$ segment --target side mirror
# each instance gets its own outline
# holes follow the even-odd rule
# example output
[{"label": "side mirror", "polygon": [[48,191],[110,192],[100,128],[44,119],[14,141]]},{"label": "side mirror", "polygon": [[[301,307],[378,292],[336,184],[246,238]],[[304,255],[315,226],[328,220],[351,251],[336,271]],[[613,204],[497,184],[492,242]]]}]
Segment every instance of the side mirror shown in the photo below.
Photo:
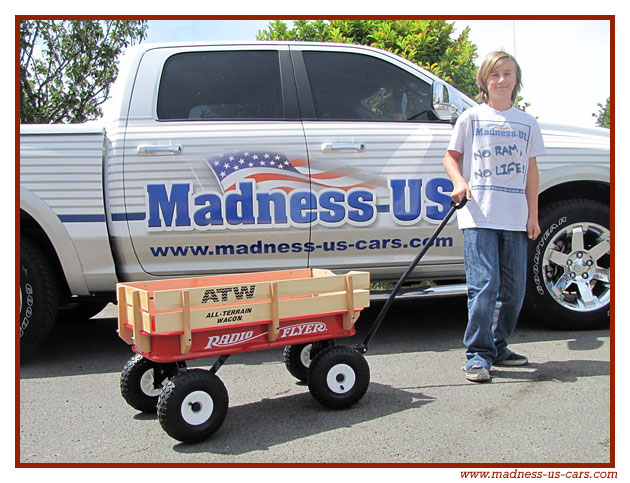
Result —
[{"label": "side mirror", "polygon": [[461,113],[457,106],[457,101],[459,96],[457,91],[450,89],[447,85],[440,82],[433,82],[432,102],[433,110],[439,120],[448,121],[454,124]]}]

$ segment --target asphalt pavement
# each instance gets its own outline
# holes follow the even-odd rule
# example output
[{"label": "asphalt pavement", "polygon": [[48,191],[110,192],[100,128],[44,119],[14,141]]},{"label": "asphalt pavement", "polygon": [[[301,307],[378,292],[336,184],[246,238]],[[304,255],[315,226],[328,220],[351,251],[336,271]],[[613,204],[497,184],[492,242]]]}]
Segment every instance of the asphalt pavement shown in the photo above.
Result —
[{"label": "asphalt pavement", "polygon": [[[209,440],[196,444],[184,444],[172,439],[162,430],[155,414],[140,413],[126,404],[119,391],[120,371],[133,352],[116,334],[115,306],[110,306],[89,322],[62,321],[37,356],[21,364],[19,391],[19,459],[21,463],[229,463],[303,463],[558,464],[603,464],[611,462],[611,421],[610,330],[567,332],[546,330],[530,320],[521,320],[511,342],[511,348],[530,357],[530,365],[517,368],[493,368],[491,383],[478,384],[467,381],[461,369],[464,362],[463,336],[466,309],[462,299],[397,301],[366,354],[372,379],[366,395],[353,408],[335,411],[323,408],[312,398],[306,385],[296,382],[284,366],[280,349],[231,356],[218,373],[229,393],[229,410],[223,426]],[[361,342],[382,304],[376,302],[359,317],[356,337],[339,341],[340,345]],[[208,368],[214,360],[202,358],[188,365]]]}]

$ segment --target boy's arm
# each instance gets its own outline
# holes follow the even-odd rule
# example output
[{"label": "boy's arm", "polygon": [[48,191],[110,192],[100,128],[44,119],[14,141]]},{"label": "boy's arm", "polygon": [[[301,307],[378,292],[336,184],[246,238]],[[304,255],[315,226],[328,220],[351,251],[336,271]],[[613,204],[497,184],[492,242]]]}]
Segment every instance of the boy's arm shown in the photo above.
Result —
[{"label": "boy's arm", "polygon": [[529,158],[525,192],[528,209],[527,232],[529,238],[535,240],[539,235],[541,231],[539,226],[538,217],[538,201],[539,179],[536,157]]},{"label": "boy's arm", "polygon": [[470,188],[463,176],[461,171],[460,164],[462,154],[457,151],[448,150],[443,160],[443,165],[446,172],[454,185],[452,193],[452,199],[458,204],[464,197],[468,200],[471,200],[471,193]]}]

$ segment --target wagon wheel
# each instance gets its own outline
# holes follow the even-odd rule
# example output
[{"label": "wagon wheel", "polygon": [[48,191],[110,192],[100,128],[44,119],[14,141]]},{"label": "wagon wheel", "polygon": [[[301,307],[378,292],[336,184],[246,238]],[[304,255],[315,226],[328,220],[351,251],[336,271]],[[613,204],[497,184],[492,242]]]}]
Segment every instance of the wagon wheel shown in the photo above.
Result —
[{"label": "wagon wheel", "polygon": [[192,443],[205,439],[218,430],[224,421],[228,407],[228,394],[223,382],[214,374],[202,369],[192,369],[181,373],[169,381],[160,395],[158,405],[158,419],[165,432],[175,439],[184,442]]},{"label": "wagon wheel", "polygon": [[178,363],[157,363],[145,358],[139,354],[135,354],[125,365],[122,372],[120,381],[121,393],[126,402],[131,406],[136,409],[143,412],[150,412],[155,411],[160,393],[170,378],[174,377],[178,371]]},{"label": "wagon wheel", "polygon": [[289,373],[302,382],[306,382],[307,380],[308,369],[311,363],[311,351],[313,347],[312,342],[307,344],[300,344],[288,346],[285,347],[283,353],[283,359]]},{"label": "wagon wheel", "polygon": [[332,409],[340,409],[349,407],[361,399],[367,390],[370,380],[370,373],[368,364],[363,355],[351,348],[344,346],[333,346],[322,350],[312,361],[308,371],[308,386],[313,397],[321,404]]}]

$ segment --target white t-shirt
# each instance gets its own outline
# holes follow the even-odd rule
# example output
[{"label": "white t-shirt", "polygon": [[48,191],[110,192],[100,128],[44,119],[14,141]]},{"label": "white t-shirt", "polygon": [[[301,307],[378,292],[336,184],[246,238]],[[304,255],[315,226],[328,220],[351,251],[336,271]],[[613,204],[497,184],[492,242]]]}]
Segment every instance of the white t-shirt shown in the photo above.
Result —
[{"label": "white t-shirt", "polygon": [[465,207],[457,211],[459,228],[488,228],[515,231],[526,231],[528,212],[525,190],[529,158],[538,156],[545,153],[542,137],[538,123],[534,117],[513,107],[505,111],[498,111],[485,104],[481,104],[464,112],[457,120],[448,148],[463,154],[462,174],[470,186],[472,198]]}]

